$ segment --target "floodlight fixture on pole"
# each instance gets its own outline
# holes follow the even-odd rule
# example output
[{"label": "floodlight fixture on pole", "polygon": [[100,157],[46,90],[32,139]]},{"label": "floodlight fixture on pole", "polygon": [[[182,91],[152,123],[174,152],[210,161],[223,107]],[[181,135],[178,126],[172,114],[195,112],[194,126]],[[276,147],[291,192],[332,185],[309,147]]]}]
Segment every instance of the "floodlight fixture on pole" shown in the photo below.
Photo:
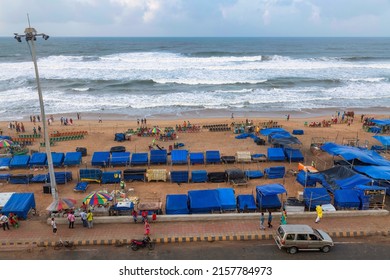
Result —
[{"label": "floodlight fixture on pole", "polygon": [[[14,33],[14,37],[18,42],[22,42],[21,38],[25,38],[26,41],[30,48],[32,59],[34,65],[37,87],[38,92],[42,123],[44,135],[45,150],[46,150],[50,181],[51,189],[53,200],[58,201],[58,195],[55,177],[54,171],[54,167],[52,157],[50,146],[50,141],[48,129],[46,125],[46,118],[42,93],[40,82],[37,62],[36,57],[35,46],[34,42],[37,37],[41,37],[46,40],[50,37],[43,33],[37,33],[35,29],[31,27],[29,21],[29,27],[25,28],[24,35],[19,35],[18,33]],[[31,48],[30,45],[30,41],[31,43]]]}]

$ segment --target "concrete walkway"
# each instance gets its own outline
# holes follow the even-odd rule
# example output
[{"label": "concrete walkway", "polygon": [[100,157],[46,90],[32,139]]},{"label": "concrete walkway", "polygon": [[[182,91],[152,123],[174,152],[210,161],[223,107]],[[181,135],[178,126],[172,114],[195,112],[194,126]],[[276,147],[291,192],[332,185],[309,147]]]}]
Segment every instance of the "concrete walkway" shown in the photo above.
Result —
[{"label": "concrete walkway", "polygon": [[[135,224],[131,217],[119,216],[117,217],[95,217],[93,229],[83,228],[78,217],[74,229],[69,229],[65,218],[57,218],[58,228],[58,234],[54,235],[51,227],[46,219],[35,218],[30,220],[20,222],[21,226],[17,229],[4,230],[0,229],[1,241],[1,247],[16,246],[52,246],[60,240],[72,241],[77,245],[88,245],[93,244],[97,245],[110,244],[128,244],[133,237],[139,239],[143,237],[144,227],[141,222]],[[259,230],[259,213],[235,214],[193,215],[177,215],[173,216],[167,215],[158,216],[157,221],[151,223],[151,236],[154,241],[163,243],[176,242],[189,242],[221,240],[262,240],[272,238],[272,234],[279,224],[280,213],[273,214],[273,229]],[[344,237],[382,235],[390,235],[390,216],[388,210],[370,210],[366,211],[340,211],[333,213],[327,212],[319,224],[315,223],[315,213],[288,213],[288,224],[306,224],[324,230],[334,237]],[[266,219],[269,214],[265,214]]]}]

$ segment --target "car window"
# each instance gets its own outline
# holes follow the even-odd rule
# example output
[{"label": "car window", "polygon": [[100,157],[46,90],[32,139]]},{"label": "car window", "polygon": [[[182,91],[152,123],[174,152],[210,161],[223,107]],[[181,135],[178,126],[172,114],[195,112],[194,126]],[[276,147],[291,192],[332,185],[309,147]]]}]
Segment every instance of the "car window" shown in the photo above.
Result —
[{"label": "car window", "polygon": [[309,234],[309,240],[311,240],[315,241],[319,240],[319,237],[314,234]]},{"label": "car window", "polygon": [[307,234],[297,234],[297,240],[307,240],[308,237]]},{"label": "car window", "polygon": [[286,239],[287,240],[294,240],[295,238],[295,234],[287,234]]},{"label": "car window", "polygon": [[284,231],[280,226],[277,231],[278,231],[279,234],[282,238],[284,235]]}]

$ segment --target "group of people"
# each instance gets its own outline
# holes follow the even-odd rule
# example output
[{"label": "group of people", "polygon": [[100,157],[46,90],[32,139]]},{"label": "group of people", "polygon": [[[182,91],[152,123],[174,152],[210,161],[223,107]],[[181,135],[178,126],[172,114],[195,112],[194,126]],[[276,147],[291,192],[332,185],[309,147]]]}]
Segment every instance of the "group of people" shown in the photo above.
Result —
[{"label": "group of people", "polygon": [[[86,213],[84,209],[80,212],[80,216],[83,226],[84,227],[93,228],[93,214],[90,209]],[[68,223],[68,227],[71,229],[73,229],[76,218],[73,211],[70,211],[67,216]],[[54,217],[52,217],[51,222],[52,229],[54,234],[57,234],[57,223]]]},{"label": "group of people", "polygon": [[[319,223],[322,218],[323,214],[323,210],[321,205],[317,205],[316,208],[316,214],[317,214],[316,218],[315,223]],[[283,225],[287,224],[287,213],[284,209],[281,213],[280,222],[281,225]],[[261,230],[265,230],[266,229],[264,225],[265,221],[265,219],[264,212],[261,212],[260,219],[260,228]],[[268,221],[268,228],[272,228],[272,219],[273,219],[271,210],[270,212],[269,210]]]},{"label": "group of people", "polygon": [[147,121],[146,118],[141,118],[143,119],[137,119],[137,126],[140,126],[140,122],[142,127],[143,126],[146,125]]},{"label": "group of people", "polygon": [[[150,234],[150,225],[148,219],[148,211],[144,210],[142,212],[141,210],[142,223],[144,223],[144,234],[145,236],[149,236]],[[137,223],[138,221],[138,213],[135,209],[132,211],[132,215],[134,223]],[[152,221],[156,221],[157,217],[156,213],[154,212],[152,215]]]},{"label": "group of people", "polygon": [[18,228],[19,226],[19,220],[17,215],[13,213],[9,213],[9,215],[0,214],[0,224],[2,225],[4,232],[6,229],[10,230],[10,225],[15,228]]}]

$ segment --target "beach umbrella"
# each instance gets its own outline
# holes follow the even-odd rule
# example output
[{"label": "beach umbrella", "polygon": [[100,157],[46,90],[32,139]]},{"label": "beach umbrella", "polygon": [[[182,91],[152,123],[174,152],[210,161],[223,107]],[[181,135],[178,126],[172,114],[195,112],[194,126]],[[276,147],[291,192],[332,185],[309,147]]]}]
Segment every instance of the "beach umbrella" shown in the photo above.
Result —
[{"label": "beach umbrella", "polygon": [[97,192],[93,192],[86,196],[83,201],[86,205],[103,205],[112,200],[113,199],[111,195],[107,193],[99,191]]},{"label": "beach umbrella", "polygon": [[0,148],[6,147],[10,147],[13,143],[11,140],[5,139],[1,139],[0,142]]},{"label": "beach umbrella", "polygon": [[74,208],[75,204],[76,204],[76,200],[72,198],[59,198],[59,199],[52,202],[46,209],[46,210],[51,211],[59,211]]}]

